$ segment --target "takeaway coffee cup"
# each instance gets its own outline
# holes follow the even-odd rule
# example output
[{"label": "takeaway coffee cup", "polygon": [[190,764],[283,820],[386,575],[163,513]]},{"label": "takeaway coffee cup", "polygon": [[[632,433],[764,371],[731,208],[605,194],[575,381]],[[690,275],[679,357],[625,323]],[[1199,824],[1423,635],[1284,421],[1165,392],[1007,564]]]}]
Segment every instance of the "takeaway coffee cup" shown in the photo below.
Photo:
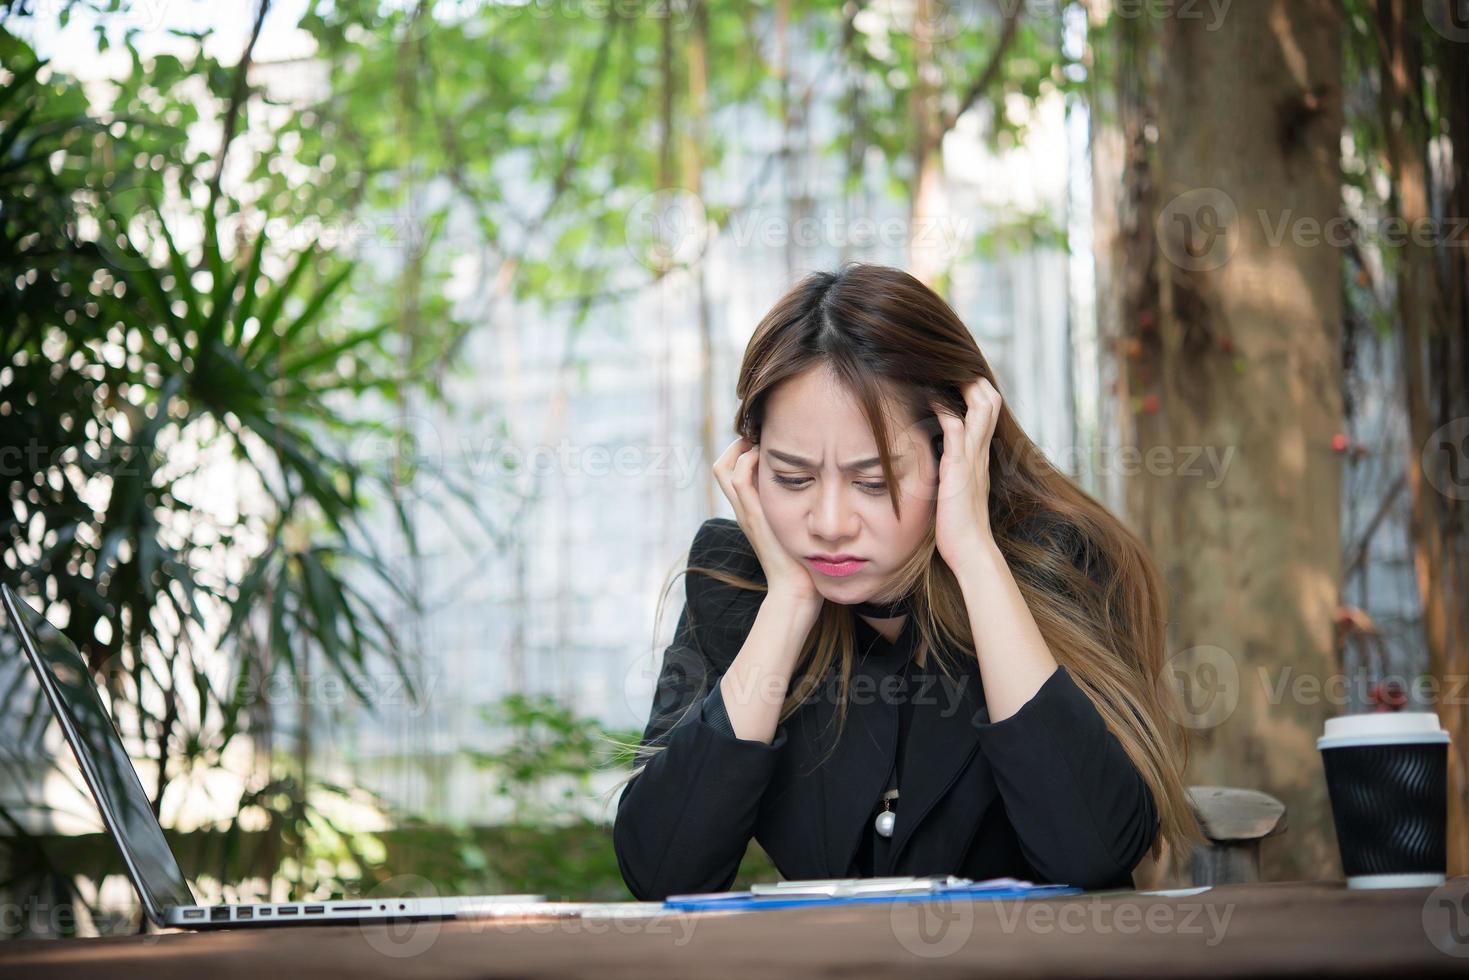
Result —
[{"label": "takeaway coffee cup", "polygon": [[1349,888],[1390,888],[1432,886],[1446,882],[1447,754],[1450,740],[1433,712],[1381,712],[1341,716],[1326,721],[1324,734],[1316,741],[1322,756],[1344,872]]}]

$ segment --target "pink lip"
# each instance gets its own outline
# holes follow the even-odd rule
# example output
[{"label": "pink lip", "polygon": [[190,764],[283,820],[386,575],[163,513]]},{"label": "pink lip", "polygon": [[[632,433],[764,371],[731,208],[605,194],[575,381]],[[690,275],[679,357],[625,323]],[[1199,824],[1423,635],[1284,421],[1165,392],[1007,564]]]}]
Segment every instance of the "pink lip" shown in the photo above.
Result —
[{"label": "pink lip", "polygon": [[843,556],[834,556],[837,560],[831,560],[823,557],[813,556],[808,556],[807,561],[815,568],[824,574],[834,577],[844,577],[855,573],[867,564],[867,560]]}]

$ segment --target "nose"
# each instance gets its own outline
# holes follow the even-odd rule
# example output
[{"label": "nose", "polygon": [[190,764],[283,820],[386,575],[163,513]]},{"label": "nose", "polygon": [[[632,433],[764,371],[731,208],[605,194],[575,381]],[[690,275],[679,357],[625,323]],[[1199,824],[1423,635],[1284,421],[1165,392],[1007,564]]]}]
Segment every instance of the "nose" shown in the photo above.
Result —
[{"label": "nose", "polygon": [[855,510],[850,506],[844,486],[840,481],[826,481],[815,496],[816,501],[811,516],[811,532],[814,537],[830,542],[839,542],[855,535],[856,529],[854,525]]}]

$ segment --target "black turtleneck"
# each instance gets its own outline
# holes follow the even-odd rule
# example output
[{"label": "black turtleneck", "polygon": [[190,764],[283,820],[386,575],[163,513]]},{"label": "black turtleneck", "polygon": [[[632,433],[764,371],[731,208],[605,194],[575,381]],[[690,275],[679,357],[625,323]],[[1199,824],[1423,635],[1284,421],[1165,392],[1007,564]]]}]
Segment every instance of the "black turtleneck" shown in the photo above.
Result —
[{"label": "black turtleneck", "polygon": [[876,619],[887,619],[894,618],[911,612],[912,600],[911,594],[891,603],[859,602],[844,605],[853,611],[854,615],[863,615]]}]

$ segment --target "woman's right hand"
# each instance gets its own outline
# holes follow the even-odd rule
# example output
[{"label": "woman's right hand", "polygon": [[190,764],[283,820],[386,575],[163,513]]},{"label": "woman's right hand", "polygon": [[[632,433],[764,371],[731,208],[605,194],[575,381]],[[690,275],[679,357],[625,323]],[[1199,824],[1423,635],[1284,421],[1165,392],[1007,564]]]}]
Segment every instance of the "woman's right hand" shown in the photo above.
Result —
[{"label": "woman's right hand", "polygon": [[809,570],[786,551],[776,538],[765,517],[758,490],[759,447],[743,436],[732,442],[712,467],[714,474],[735,512],[737,521],[754,549],[765,574],[769,596],[779,595],[816,615],[825,599],[818,590]]}]

